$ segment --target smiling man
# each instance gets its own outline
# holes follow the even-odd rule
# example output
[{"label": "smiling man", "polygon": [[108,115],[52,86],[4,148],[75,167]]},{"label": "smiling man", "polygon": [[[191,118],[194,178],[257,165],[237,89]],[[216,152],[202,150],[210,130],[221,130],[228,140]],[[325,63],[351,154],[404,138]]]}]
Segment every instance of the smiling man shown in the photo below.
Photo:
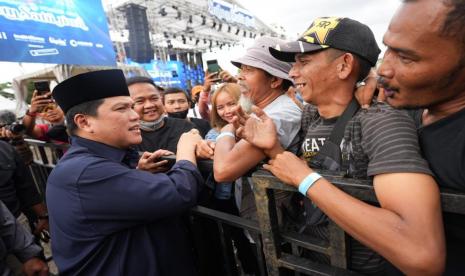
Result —
[{"label": "smiling man", "polygon": [[[169,172],[154,174],[133,168],[138,162],[138,154],[129,148],[141,142],[139,116],[133,109],[134,101],[130,98],[123,72],[119,70],[105,70],[78,75],[64,81],[55,87],[52,95],[65,113],[71,138],[71,147],[59,162],[48,178],[46,195],[49,210],[54,259],[61,275],[192,275],[194,271],[192,258],[176,216],[195,204],[199,186],[203,181],[196,166],[195,143],[201,139],[196,130],[181,135],[177,149],[177,162]],[[141,159],[139,167],[143,164]]]},{"label": "smiling man", "polygon": [[[379,253],[407,275],[438,275],[444,270],[445,252],[439,191],[426,162],[421,156],[413,120],[404,112],[396,110],[385,104],[375,104],[367,110],[358,110],[347,123],[343,132],[342,142],[335,145],[341,160],[337,167],[322,156],[320,151],[327,144],[338,119],[353,102],[356,83],[366,77],[370,69],[377,61],[379,51],[373,33],[366,25],[348,18],[323,17],[315,20],[297,41],[281,44],[269,49],[272,55],[283,61],[296,60],[290,72],[304,100],[310,104],[305,106],[302,122],[302,153],[309,166],[289,151],[276,155],[281,150],[271,123],[265,114],[261,115],[263,122],[250,118],[249,124],[254,123],[260,131],[248,133],[246,139],[255,146],[263,148],[273,159],[265,167],[284,182],[297,188],[320,209],[314,209],[311,204],[307,204],[307,233],[322,239],[328,239],[328,216],[354,238],[350,241],[350,268],[360,273],[381,275],[384,271],[383,260],[372,251]],[[373,180],[374,191],[381,206],[374,206],[363,202],[343,192],[309,167],[335,171],[349,177]],[[316,260],[324,262],[329,261],[315,256]],[[320,217],[319,210],[326,214]]]},{"label": "smiling man", "polygon": [[172,118],[165,116],[165,111],[162,98],[163,89],[155,84],[151,78],[140,76],[128,78],[127,83],[130,95],[134,102],[134,109],[140,117],[140,125],[142,138],[142,142],[136,146],[137,150],[142,151],[153,151],[161,149],[167,150],[175,153],[178,141],[183,133],[192,129],[194,125],[187,121],[182,119]]}]

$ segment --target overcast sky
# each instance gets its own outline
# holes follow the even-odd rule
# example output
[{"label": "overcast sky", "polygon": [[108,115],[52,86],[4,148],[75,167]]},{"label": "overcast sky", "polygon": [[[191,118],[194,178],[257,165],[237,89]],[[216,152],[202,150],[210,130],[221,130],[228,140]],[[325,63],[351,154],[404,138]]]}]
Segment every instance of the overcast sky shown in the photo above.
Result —
[{"label": "overcast sky", "polygon": [[[399,0],[327,0],[323,1],[305,0],[238,0],[244,7],[267,24],[275,23],[284,27],[290,37],[295,38],[305,30],[314,18],[321,16],[340,16],[352,18],[368,25],[374,32],[380,48],[384,50],[382,43],[382,37],[387,28],[390,19],[394,13],[400,2]],[[20,67],[18,63],[4,62],[0,62],[0,82],[11,81],[11,79],[24,73],[30,72],[50,66],[45,64],[36,64],[24,63]],[[105,2],[111,2],[116,0],[105,0]],[[229,57],[231,57],[231,52],[229,52]]]}]

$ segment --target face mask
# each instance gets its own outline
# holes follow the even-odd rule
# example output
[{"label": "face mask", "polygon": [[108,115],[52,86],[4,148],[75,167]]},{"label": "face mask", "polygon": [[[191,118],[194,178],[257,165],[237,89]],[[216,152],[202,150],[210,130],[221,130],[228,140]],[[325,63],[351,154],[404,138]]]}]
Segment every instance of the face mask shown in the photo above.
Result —
[{"label": "face mask", "polygon": [[188,109],[187,109],[183,111],[173,112],[168,112],[168,117],[182,119],[186,119],[188,113]]},{"label": "face mask", "polygon": [[160,128],[163,124],[163,120],[165,116],[166,115],[161,115],[160,118],[155,121],[152,122],[148,122],[140,120],[140,128],[145,131],[154,131]]}]

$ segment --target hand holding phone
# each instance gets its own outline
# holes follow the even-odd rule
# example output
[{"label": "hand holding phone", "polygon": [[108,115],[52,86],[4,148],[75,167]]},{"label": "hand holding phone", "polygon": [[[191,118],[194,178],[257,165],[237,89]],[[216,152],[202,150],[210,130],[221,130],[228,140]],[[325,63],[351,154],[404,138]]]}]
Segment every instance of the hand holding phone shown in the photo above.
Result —
[{"label": "hand holding phone", "polygon": [[34,82],[34,87],[37,92],[37,95],[42,95],[47,93],[50,92],[50,88],[49,83],[48,81],[36,81],[38,82]]},{"label": "hand holding phone", "polygon": [[219,82],[223,79],[219,78],[219,74],[222,70],[217,61],[218,60],[208,60],[207,63],[207,69],[209,73],[216,74],[216,78],[215,78],[210,81],[215,82]]}]

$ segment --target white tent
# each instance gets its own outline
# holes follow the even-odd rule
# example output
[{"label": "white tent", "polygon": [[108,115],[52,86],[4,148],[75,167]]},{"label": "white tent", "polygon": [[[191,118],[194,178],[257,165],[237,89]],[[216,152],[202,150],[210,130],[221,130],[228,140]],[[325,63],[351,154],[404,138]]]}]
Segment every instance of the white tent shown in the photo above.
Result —
[{"label": "white tent", "polygon": [[15,111],[16,105],[15,101],[11,100],[0,95],[0,110],[6,110]]},{"label": "white tent", "polygon": [[[27,86],[29,82],[39,80],[56,80],[58,83],[72,76],[87,72],[108,69],[112,69],[112,67],[92,66],[63,65],[55,65],[55,66],[20,76],[13,79],[13,88],[15,92],[16,104],[16,113],[20,118],[28,108],[25,100],[27,93]],[[123,64],[118,64],[118,68],[122,70],[126,76],[131,76],[135,75],[140,76],[150,76],[143,68],[135,66],[131,66]]]}]

